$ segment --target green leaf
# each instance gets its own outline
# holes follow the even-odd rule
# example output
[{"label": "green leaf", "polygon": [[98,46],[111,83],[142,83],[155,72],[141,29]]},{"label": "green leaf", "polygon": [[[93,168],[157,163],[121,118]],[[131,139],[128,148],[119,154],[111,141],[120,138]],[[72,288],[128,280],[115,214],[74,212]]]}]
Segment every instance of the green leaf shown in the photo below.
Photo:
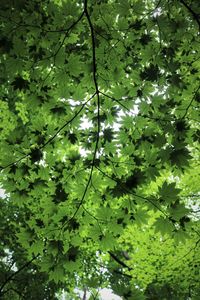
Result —
[{"label": "green leaf", "polygon": [[178,198],[178,196],[181,190],[176,188],[176,184],[175,182],[171,183],[167,183],[167,181],[165,181],[162,186],[163,187],[159,187],[159,193],[161,200],[162,201],[166,201],[168,203],[175,202]]},{"label": "green leaf", "polygon": [[188,214],[190,211],[190,209],[186,208],[184,204],[180,204],[176,205],[170,209],[169,210],[170,213],[175,220],[179,220],[180,219],[184,216]]},{"label": "green leaf", "polygon": [[156,220],[154,223],[155,228],[155,232],[159,232],[163,235],[169,234],[169,236],[172,232],[174,228],[171,222],[165,218],[165,219],[161,217],[157,219]]},{"label": "green leaf", "polygon": [[112,250],[113,250],[115,245],[116,241],[112,234],[110,233],[106,233],[105,236],[104,235],[101,239],[100,237],[100,246],[103,251]]},{"label": "green leaf", "polygon": [[44,243],[41,241],[37,241],[33,243],[29,249],[29,252],[34,254],[35,255],[41,254],[42,256],[44,248]]},{"label": "green leaf", "polygon": [[64,274],[64,270],[62,266],[56,266],[53,271],[51,271],[49,275],[49,279],[54,281],[56,283],[60,282],[64,282],[65,280]]},{"label": "green leaf", "polygon": [[[115,294],[128,299],[143,299],[143,294],[152,299],[187,299],[199,294],[199,211],[198,203],[200,191],[199,144],[200,139],[199,112],[200,91],[199,82],[199,10],[198,1],[185,1],[115,0],[77,1],[73,0],[33,1],[18,0],[14,1],[1,1],[0,76],[0,191],[0,233],[1,237],[0,250],[0,292],[6,299],[29,298],[40,300],[59,298],[79,299],[79,291],[89,297],[90,282],[94,279],[91,299],[105,287],[109,287]],[[108,256],[111,249],[114,256]]]}]

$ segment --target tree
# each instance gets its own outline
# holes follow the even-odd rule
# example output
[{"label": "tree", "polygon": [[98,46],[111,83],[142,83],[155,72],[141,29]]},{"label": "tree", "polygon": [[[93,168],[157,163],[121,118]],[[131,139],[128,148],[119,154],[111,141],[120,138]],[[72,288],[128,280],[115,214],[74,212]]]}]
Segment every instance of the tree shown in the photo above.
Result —
[{"label": "tree", "polygon": [[[200,99],[199,70],[199,40],[200,22],[198,1],[180,0],[170,1],[121,0],[89,1],[58,0],[46,1],[7,0],[1,2],[1,99],[0,103],[1,111],[1,184],[6,194],[1,200],[2,241],[1,246],[1,281],[0,291],[2,299],[27,299],[32,293],[32,299],[52,299],[64,288],[74,300],[76,287],[84,291],[109,286],[125,299],[155,299],[160,293],[167,299],[195,299],[199,289],[196,270],[189,286],[186,282],[175,289],[176,284],[183,274],[178,273],[183,269],[181,264],[160,274],[160,270],[173,255],[185,265],[185,279],[190,278],[191,268],[185,261],[193,265],[191,256],[199,248],[199,132],[199,103]],[[157,252],[158,270],[153,267],[153,261],[149,251],[153,244],[153,248],[163,249],[163,257]],[[147,275],[140,272],[144,262],[144,255],[148,255],[147,268],[154,270]],[[134,250],[136,241],[141,241],[144,252]],[[199,256],[195,255],[194,260],[197,269],[199,265]],[[35,291],[36,278],[40,285]],[[174,273],[174,281],[167,278]]]}]

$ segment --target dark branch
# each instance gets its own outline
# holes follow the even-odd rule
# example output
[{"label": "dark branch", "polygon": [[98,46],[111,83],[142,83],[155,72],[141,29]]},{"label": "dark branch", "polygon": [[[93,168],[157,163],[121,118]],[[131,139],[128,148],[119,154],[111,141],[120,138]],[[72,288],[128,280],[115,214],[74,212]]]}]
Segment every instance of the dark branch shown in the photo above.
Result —
[{"label": "dark branch", "polygon": [[39,25],[26,23],[19,23],[15,21],[10,17],[7,17],[0,14],[0,18],[4,18],[8,23],[8,21],[13,23],[18,26],[14,28],[13,27],[12,31],[20,27],[26,27],[24,28],[30,27],[35,28],[42,29],[42,32],[49,33],[60,33],[65,32],[69,29],[64,28],[55,30],[48,30],[43,28]]},{"label": "dark branch", "polygon": [[100,130],[100,100],[99,89],[97,79],[97,68],[96,55],[95,36],[94,29],[91,21],[90,16],[88,12],[87,4],[87,0],[85,0],[84,5],[84,12],[88,21],[89,26],[90,28],[92,43],[92,51],[93,69],[93,79],[95,87],[97,99],[97,136],[95,150],[93,160],[93,168],[94,166],[94,162],[95,160],[98,147]]},{"label": "dark branch", "polygon": [[[106,94],[100,91],[99,90],[100,94],[101,94],[110,99],[116,102],[122,107],[129,112],[130,112],[130,109],[127,107],[122,103],[125,100],[120,100]],[[173,120],[169,119],[163,119],[155,117],[152,117],[148,115],[142,115],[141,113],[137,115],[141,116],[140,117],[156,121],[157,123],[157,121],[162,122],[162,121],[165,122],[169,122]]]},{"label": "dark branch", "polygon": [[26,263],[20,268],[15,272],[10,275],[4,282],[0,287],[0,296],[6,292],[7,291],[3,292],[4,287],[18,274],[23,270],[29,266],[32,262],[38,258],[39,254],[36,256],[35,256],[30,260]]},{"label": "dark branch", "polygon": [[200,30],[200,20],[199,15],[195,13],[192,9],[184,0],[180,0],[180,1],[184,6],[190,13],[193,17],[194,19],[197,23],[199,27],[199,32]]},{"label": "dark branch", "polygon": [[121,101],[104,93],[100,91],[101,94],[110,99],[116,102],[121,106],[128,111],[130,111],[130,109],[126,107],[122,102],[121,104]]},{"label": "dark branch", "polygon": [[182,256],[178,259],[177,258],[176,262],[182,260],[186,257],[193,251],[195,251],[198,246],[199,242],[200,244],[200,239],[198,239],[195,244],[194,247],[191,248],[186,254]]},{"label": "dark branch", "polygon": [[186,109],[184,114],[181,119],[184,119],[186,116],[188,112],[188,111],[192,104],[196,96],[196,95],[198,92],[200,88],[200,85],[196,90],[189,104]]},{"label": "dark branch", "polygon": [[84,292],[82,300],[86,300],[87,298],[86,299],[87,295],[87,290],[88,289],[84,288]]},{"label": "dark branch", "polygon": [[2,295],[4,295],[10,291],[12,291],[17,294],[20,298],[21,299],[22,299],[22,295],[17,289],[13,288],[10,288],[4,291],[5,292],[0,293],[0,297]]},{"label": "dark branch", "polygon": [[131,275],[124,273],[118,270],[114,270],[113,272],[122,276],[128,277],[129,278],[133,278]]},{"label": "dark branch", "polygon": [[132,195],[149,203],[156,208],[166,217],[170,220],[169,216],[157,205],[150,199],[136,194],[130,190],[126,188],[123,184],[121,184],[118,179],[112,177],[107,174],[99,168],[96,166],[95,166],[104,176],[118,183],[119,184],[120,184],[120,188],[126,192],[127,193]]},{"label": "dark branch", "polygon": [[69,33],[73,28],[74,27],[80,22],[84,15],[84,12],[82,12],[82,13],[76,21],[70,26],[69,27],[66,32],[63,39],[60,44],[58,48],[55,53],[52,54],[46,57],[40,59],[33,63],[32,67],[32,69],[34,65],[40,61],[46,60],[52,58],[53,58],[55,62],[56,55],[57,55],[64,44],[65,41]]},{"label": "dark branch", "polygon": [[129,271],[134,270],[132,268],[127,265],[127,264],[122,261],[114,254],[110,251],[108,251],[108,252],[113,259],[119,264],[123,267],[128,269]]},{"label": "dark branch", "polygon": [[88,22],[90,29],[92,44],[92,51],[93,71],[93,78],[95,89],[95,94],[97,97],[97,135],[95,147],[93,156],[92,165],[90,171],[89,178],[88,178],[86,186],[80,202],[75,212],[68,222],[75,217],[75,216],[79,210],[82,205],[89,187],[92,179],[93,171],[94,169],[96,156],[98,148],[99,141],[100,127],[100,98],[98,85],[97,78],[97,70],[96,55],[95,36],[94,30],[90,17],[89,12],[88,14],[87,0],[85,0],[84,3],[84,13]]},{"label": "dark branch", "polygon": [[94,97],[96,93],[92,95],[81,107],[69,121],[68,121],[59,129],[57,131],[47,142],[40,147],[40,149],[44,148],[47,144],[51,143],[53,139],[55,139],[56,136],[68,125],[79,115],[87,103]]},{"label": "dark branch", "polygon": [[[85,106],[96,94],[95,92],[84,104],[83,103],[80,109],[76,112],[74,116],[61,127],[60,127],[52,137],[47,140],[47,142],[46,142],[37,149],[42,150],[45,146],[53,141],[61,131],[75,119],[81,112]],[[17,160],[5,166],[1,167],[0,168],[1,171],[16,164],[21,161],[25,158],[26,158],[30,156],[30,153],[28,153]]]}]

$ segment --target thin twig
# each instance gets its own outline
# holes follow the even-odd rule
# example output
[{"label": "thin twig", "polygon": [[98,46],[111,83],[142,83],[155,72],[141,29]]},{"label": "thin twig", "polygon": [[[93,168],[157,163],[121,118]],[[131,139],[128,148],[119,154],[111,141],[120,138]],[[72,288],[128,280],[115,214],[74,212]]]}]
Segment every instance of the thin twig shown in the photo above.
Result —
[{"label": "thin twig", "polygon": [[[52,137],[47,140],[47,142],[46,142],[38,148],[38,150],[42,150],[45,146],[53,141],[60,132],[76,118],[81,112],[85,106],[96,94],[95,92],[84,104],[82,104],[81,108],[77,111],[71,119],[67,121],[64,125],[60,127]],[[17,164],[17,163],[30,156],[30,153],[28,153],[17,160],[5,166],[1,167],[0,168],[1,171],[6,169],[7,168]]]},{"label": "thin twig", "polygon": [[46,57],[40,59],[33,63],[32,67],[31,67],[32,69],[34,65],[39,62],[45,60],[52,58],[53,58],[55,62],[55,59],[60,50],[64,44],[65,41],[68,36],[69,33],[73,28],[74,27],[80,22],[84,15],[84,12],[82,12],[82,13],[76,21],[70,26],[69,27],[66,32],[58,48],[55,52],[55,53],[52,54]]},{"label": "thin twig", "polygon": [[35,256],[30,260],[26,263],[20,268],[15,272],[10,275],[4,282],[0,287],[0,295],[4,294],[6,292],[3,292],[4,287],[18,274],[24,269],[28,267],[32,262],[38,258],[39,254],[36,256]]},{"label": "thin twig", "polygon": [[130,112],[130,109],[125,106],[125,105],[121,103],[121,101],[115,98],[104,93],[100,91],[101,94],[110,99],[116,102],[125,109]]},{"label": "thin twig", "polygon": [[[123,190],[129,194],[133,194],[132,195],[145,201],[150,203],[150,204],[156,208],[164,215],[169,219],[169,216],[157,205],[150,199],[136,194],[130,190],[126,188],[121,183],[120,186],[122,189]],[[103,175],[116,182],[119,184],[119,180],[118,180],[114,178],[113,178],[107,174],[99,168],[96,166],[95,166]]]},{"label": "thin twig", "polygon": [[192,104],[196,96],[196,95],[198,92],[200,88],[200,85],[196,90],[189,104],[185,110],[185,112],[181,119],[184,119],[186,116],[188,112],[188,111]]}]

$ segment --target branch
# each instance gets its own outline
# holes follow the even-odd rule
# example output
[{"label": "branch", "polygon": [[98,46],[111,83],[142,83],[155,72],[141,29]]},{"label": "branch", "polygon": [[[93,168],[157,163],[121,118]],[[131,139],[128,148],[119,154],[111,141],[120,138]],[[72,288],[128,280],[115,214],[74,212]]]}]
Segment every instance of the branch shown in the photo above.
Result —
[{"label": "branch", "polygon": [[[59,128],[53,136],[46,141],[48,142],[46,142],[38,148],[38,150],[42,150],[45,146],[53,141],[60,132],[76,118],[81,112],[85,106],[96,94],[96,93],[92,95],[81,107],[70,120],[66,122],[63,126]],[[28,153],[17,160],[5,166],[1,167],[0,166],[0,171],[1,171],[16,164],[25,158],[26,158],[30,156],[30,153]]]},{"label": "branch", "polygon": [[94,165],[94,164],[98,147],[100,130],[100,100],[99,89],[97,79],[97,71],[96,54],[95,35],[93,26],[88,12],[87,4],[87,0],[85,0],[84,3],[84,12],[86,16],[90,28],[92,43],[92,51],[93,69],[93,79],[95,87],[97,99],[97,136],[94,154],[93,158],[92,169],[93,171]]},{"label": "branch", "polygon": [[56,57],[56,56],[60,50],[64,43],[69,33],[72,29],[74,27],[78,24],[83,17],[84,16],[84,12],[82,12],[82,13],[79,17],[67,30],[61,43],[55,53],[48,56],[40,59],[33,63],[32,67],[31,67],[32,69],[34,65],[40,61],[46,60],[52,58],[54,58],[54,62]]},{"label": "branch", "polygon": [[47,142],[40,147],[40,149],[44,148],[45,146],[51,142],[52,142],[53,138],[54,140],[56,136],[69,124],[79,115],[85,106],[96,94],[96,93],[92,95],[81,107],[69,121],[68,121],[59,129],[57,131]]},{"label": "branch", "polygon": [[94,169],[96,156],[98,148],[99,141],[100,127],[100,98],[98,85],[97,78],[97,70],[96,55],[95,36],[94,29],[88,11],[87,4],[87,0],[85,0],[84,3],[84,13],[88,22],[90,29],[92,44],[92,51],[93,71],[93,78],[95,89],[95,94],[93,94],[97,96],[97,135],[95,147],[93,156],[92,165],[90,171],[89,178],[88,178],[86,186],[80,202],[76,210],[73,215],[69,220],[68,222],[73,219],[79,210],[82,205],[92,179],[93,171]]},{"label": "branch", "polygon": [[127,264],[122,261],[114,254],[110,251],[108,251],[108,252],[113,259],[119,264],[123,267],[128,269],[129,271],[134,270],[132,268],[127,265]]},{"label": "branch", "polygon": [[200,85],[196,90],[189,104],[186,109],[184,114],[181,119],[184,119],[186,116],[190,107],[192,104],[196,96],[196,95],[200,88]]},{"label": "branch", "polygon": [[193,17],[193,18],[197,23],[199,27],[199,32],[200,30],[200,19],[197,13],[195,13],[192,9],[184,0],[180,0],[180,1],[190,13]]},{"label": "branch", "polygon": [[69,33],[72,29],[74,27],[78,24],[83,17],[84,16],[84,12],[82,12],[82,13],[78,19],[69,27],[60,45],[56,52],[55,52],[53,56],[54,57],[54,61],[56,56],[57,55],[61,48],[63,46],[66,39]]},{"label": "branch", "polygon": [[[198,239],[195,243],[194,247],[193,247],[184,255],[177,259],[176,258],[176,262],[182,260],[186,257],[193,251],[195,251],[197,247],[200,242],[200,239]],[[174,265],[174,264],[175,263],[171,264]]]},{"label": "branch", "polygon": [[24,269],[28,267],[34,260],[38,258],[39,254],[38,255],[33,257],[31,260],[26,263],[20,268],[15,272],[10,275],[4,282],[0,287],[0,295],[4,294],[7,291],[3,292],[4,287],[10,282],[8,281],[10,281],[18,274]]},{"label": "branch", "polygon": [[87,295],[87,290],[88,289],[84,288],[84,292],[82,300],[86,300],[87,298],[86,299]]},{"label": "branch", "polygon": [[[129,112],[130,112],[130,109],[126,107],[123,103],[120,102],[125,100],[120,100],[106,94],[100,91],[100,95],[101,94],[110,99],[116,102],[126,110]],[[143,115],[139,113],[138,116],[140,116],[140,117],[152,120],[162,122],[162,121],[164,122],[168,122],[172,120],[170,119],[161,119],[157,117],[152,117],[147,115]]]},{"label": "branch", "polygon": [[10,17],[7,17],[0,14],[0,18],[4,18],[8,23],[8,21],[13,23],[18,26],[17,27],[12,29],[12,31],[20,27],[26,27],[24,28],[30,27],[35,28],[42,29],[42,32],[49,33],[60,33],[65,32],[67,32],[65,31],[69,29],[62,29],[52,30],[48,30],[43,28],[39,25],[32,24],[26,23],[22,24],[24,23],[19,23],[15,21]]},{"label": "branch", "polygon": [[192,210],[192,213],[199,213],[200,211],[200,209],[196,210]]},{"label": "branch", "polygon": [[124,185],[120,184],[119,180],[118,180],[114,178],[113,178],[107,174],[99,168],[96,165],[95,167],[106,177],[107,177],[112,180],[119,184],[122,189],[123,190],[129,194],[130,194],[143,200],[150,203],[150,204],[156,208],[166,217],[170,220],[168,215],[157,205],[150,199],[136,194],[131,191],[132,190],[127,189]]},{"label": "branch", "polygon": [[118,270],[113,270],[113,272],[122,276],[128,277],[129,278],[133,278],[131,275],[124,273]]},{"label": "branch", "polygon": [[125,109],[130,112],[130,109],[125,106],[125,105],[121,103],[121,101],[116,99],[116,98],[110,96],[100,91],[101,94],[110,99],[115,101],[116,102]]},{"label": "branch", "polygon": [[16,295],[17,293],[20,298],[18,299],[22,299],[22,295],[19,291],[14,288],[10,288],[5,291],[1,293],[0,292],[0,296],[3,295],[4,295],[10,291],[12,291],[16,293]]}]

